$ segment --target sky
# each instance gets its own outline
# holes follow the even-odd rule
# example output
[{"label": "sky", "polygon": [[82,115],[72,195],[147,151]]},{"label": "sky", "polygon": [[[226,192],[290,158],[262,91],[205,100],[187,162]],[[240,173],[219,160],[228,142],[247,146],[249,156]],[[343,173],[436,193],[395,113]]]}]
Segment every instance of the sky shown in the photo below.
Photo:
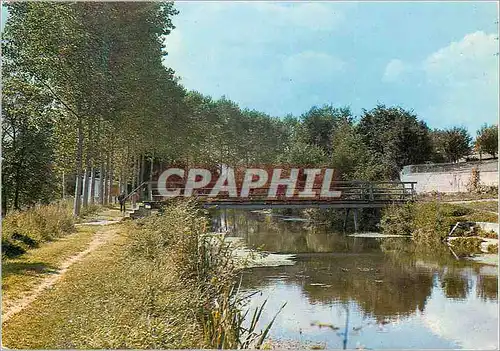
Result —
[{"label": "sky", "polygon": [[241,107],[258,110],[279,117],[291,114],[298,116],[316,105],[350,106],[356,116],[380,103],[390,106],[398,105],[413,111],[432,128],[466,127],[473,136],[484,123],[492,124],[498,122],[499,82],[498,54],[499,49],[497,15],[497,2],[270,2],[176,1],[176,7],[180,12],[173,20],[176,29],[164,40],[169,54],[164,60],[165,65],[174,69],[185,87],[216,98],[224,96],[238,103]]},{"label": "sky", "polygon": [[178,1],[175,6],[181,13],[172,19],[176,28],[166,39],[168,54],[163,63],[175,70],[185,87],[218,98],[223,95],[246,108],[255,109],[275,116],[300,115],[315,105],[349,106],[356,116],[380,103],[390,106],[397,105],[412,110],[432,128],[447,128],[453,126],[465,126],[473,136],[483,123],[497,123],[499,87],[498,49],[497,2],[222,2]]}]

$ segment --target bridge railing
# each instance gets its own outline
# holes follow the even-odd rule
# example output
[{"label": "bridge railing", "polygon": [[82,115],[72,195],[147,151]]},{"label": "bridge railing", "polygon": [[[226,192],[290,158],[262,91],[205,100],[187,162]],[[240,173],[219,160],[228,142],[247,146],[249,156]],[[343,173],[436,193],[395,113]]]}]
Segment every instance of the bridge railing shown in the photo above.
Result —
[{"label": "bridge railing", "polygon": [[[321,187],[313,187],[312,190],[316,192],[317,196],[300,197],[298,193],[304,189],[300,186],[296,188],[293,197],[286,197],[286,187],[279,185],[276,197],[268,197],[269,187],[263,187],[250,190],[248,197],[231,197],[226,193],[221,193],[214,197],[209,196],[213,188],[202,188],[193,190],[192,196],[207,202],[227,201],[234,202],[265,201],[271,202],[276,201],[282,202],[303,201],[337,202],[343,201],[364,202],[377,202],[410,201],[415,199],[415,186],[416,182],[405,182],[383,181],[368,182],[360,181],[338,181],[333,183],[329,190],[332,191],[340,191],[340,197],[330,198],[325,198],[320,195],[321,191]],[[180,196],[184,195],[184,185],[181,183],[177,184],[170,184],[166,189],[170,191],[180,190]],[[152,201],[162,201],[167,199],[158,193],[157,188],[153,187]],[[240,194],[240,188],[237,193]]]}]

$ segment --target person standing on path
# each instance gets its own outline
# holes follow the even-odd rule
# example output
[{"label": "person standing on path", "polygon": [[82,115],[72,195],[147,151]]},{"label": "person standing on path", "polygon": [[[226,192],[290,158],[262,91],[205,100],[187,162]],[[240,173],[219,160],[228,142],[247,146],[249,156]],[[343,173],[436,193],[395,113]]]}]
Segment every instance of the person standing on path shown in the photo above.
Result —
[{"label": "person standing on path", "polygon": [[120,211],[123,212],[125,211],[125,200],[126,196],[125,193],[122,192],[118,197],[118,200],[120,204]]}]

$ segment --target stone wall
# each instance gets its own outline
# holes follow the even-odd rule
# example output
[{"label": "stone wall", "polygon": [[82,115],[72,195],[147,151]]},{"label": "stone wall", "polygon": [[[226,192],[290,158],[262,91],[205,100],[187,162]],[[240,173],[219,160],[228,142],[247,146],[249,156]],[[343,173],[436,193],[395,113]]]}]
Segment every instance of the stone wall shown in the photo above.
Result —
[{"label": "stone wall", "polygon": [[430,164],[405,166],[400,174],[401,181],[410,181],[417,182],[415,188],[418,193],[422,193],[436,191],[445,193],[460,192],[466,192],[472,173],[472,169],[476,168],[479,170],[480,184],[487,186],[498,186],[498,160],[490,160],[486,161],[467,162],[452,164]]}]

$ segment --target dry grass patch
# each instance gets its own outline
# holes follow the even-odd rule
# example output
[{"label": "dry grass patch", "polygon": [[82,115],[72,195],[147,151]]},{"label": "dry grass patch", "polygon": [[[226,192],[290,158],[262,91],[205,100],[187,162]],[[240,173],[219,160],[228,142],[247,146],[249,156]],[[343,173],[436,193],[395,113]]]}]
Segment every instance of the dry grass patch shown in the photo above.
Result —
[{"label": "dry grass patch", "polygon": [[73,217],[71,213],[71,208],[64,202],[54,204],[37,206],[24,211],[17,211],[9,213],[2,220],[2,258],[6,257],[11,258],[18,256],[33,248],[37,247],[42,243],[56,239],[71,233],[75,230]]},{"label": "dry grass patch", "polygon": [[14,303],[21,296],[29,291],[41,281],[46,276],[55,272],[59,269],[61,263],[70,257],[83,250],[87,247],[95,233],[100,228],[87,226],[78,228],[76,233],[54,241],[42,243],[38,248],[33,249],[18,257],[10,259],[6,258],[2,259],[2,310]]}]

